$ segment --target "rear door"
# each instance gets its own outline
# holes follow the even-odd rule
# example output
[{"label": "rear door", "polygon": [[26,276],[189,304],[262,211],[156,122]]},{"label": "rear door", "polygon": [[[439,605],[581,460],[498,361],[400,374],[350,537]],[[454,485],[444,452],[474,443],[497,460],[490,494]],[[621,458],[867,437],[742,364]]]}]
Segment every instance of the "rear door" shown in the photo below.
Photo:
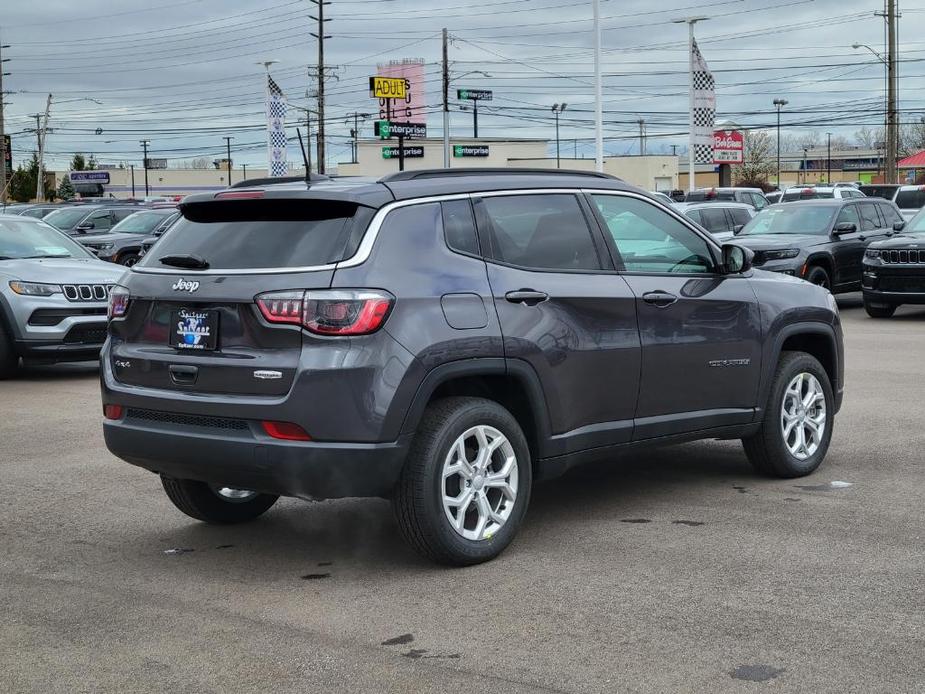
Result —
[{"label": "rear door", "polygon": [[598,229],[590,223],[593,216],[584,198],[571,192],[540,192],[525,194],[484,194],[474,199],[478,224],[487,263],[488,277],[502,331],[506,359],[527,362],[536,373],[543,387],[554,438],[553,447],[559,453],[630,441],[639,380],[640,354],[634,295],[628,285],[614,270]]},{"label": "rear door", "polygon": [[757,299],[746,276],[720,274],[709,242],[675,216],[640,197],[627,194],[596,194],[591,195],[601,223],[613,242],[611,250],[635,296],[642,351],[639,399],[636,413],[634,439],[639,440],[726,425],[748,423],[754,415],[761,361],[761,321]]},{"label": "rear door", "polygon": [[[304,333],[295,314],[291,324],[269,323],[255,299],[265,292],[290,291],[299,298],[303,290],[329,288],[333,274],[333,263],[347,256],[356,225],[365,226],[372,212],[352,204],[327,201],[292,201],[230,200],[187,205],[183,216],[142,259],[125,281],[131,294],[126,318],[110,322],[112,367],[117,380],[125,384],[188,392],[260,395],[282,395],[290,389],[304,345],[319,339]],[[210,265],[204,270],[178,268],[159,261],[171,257],[201,258]],[[285,311],[285,301],[278,300],[265,310]]]},{"label": "rear door", "polygon": [[731,221],[727,216],[725,208],[719,205],[712,207],[705,207],[701,209],[702,226],[710,232],[715,234],[732,231]]}]

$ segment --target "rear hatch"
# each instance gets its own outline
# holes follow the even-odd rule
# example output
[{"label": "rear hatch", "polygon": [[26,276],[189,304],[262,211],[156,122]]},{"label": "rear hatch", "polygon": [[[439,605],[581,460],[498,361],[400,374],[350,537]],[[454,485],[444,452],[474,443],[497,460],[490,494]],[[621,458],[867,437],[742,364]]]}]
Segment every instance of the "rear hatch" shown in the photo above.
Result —
[{"label": "rear hatch", "polygon": [[183,215],[123,281],[129,293],[123,316],[110,321],[110,357],[114,376],[122,384],[197,393],[279,396],[288,392],[297,371],[304,340],[313,340],[296,324],[268,323],[256,302],[258,295],[273,292],[330,288],[335,263],[352,255],[374,211],[355,203],[336,200],[276,199],[219,200],[184,204]]}]

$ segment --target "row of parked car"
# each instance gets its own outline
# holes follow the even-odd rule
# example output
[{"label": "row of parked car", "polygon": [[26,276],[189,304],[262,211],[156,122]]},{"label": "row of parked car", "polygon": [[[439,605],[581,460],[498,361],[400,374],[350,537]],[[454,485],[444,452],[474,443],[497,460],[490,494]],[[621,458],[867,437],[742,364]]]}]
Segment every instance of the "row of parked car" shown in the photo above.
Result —
[{"label": "row of parked car", "polygon": [[873,317],[891,317],[898,306],[907,303],[925,303],[925,216],[920,210],[925,203],[925,186],[878,185],[857,187],[851,184],[837,184],[833,186],[810,186],[780,191],[775,205],[759,189],[723,188],[690,192],[683,203],[672,203],[672,207],[707,230],[721,243],[732,239],[755,252],[754,267],[795,276],[824,287],[835,293],[863,290],[865,310]]},{"label": "row of parked car", "polygon": [[3,213],[7,214],[39,219],[73,237],[101,259],[129,267],[135,264],[141,256],[180,216],[175,203],[163,200],[134,201],[106,200],[58,204],[42,204],[10,206]]}]

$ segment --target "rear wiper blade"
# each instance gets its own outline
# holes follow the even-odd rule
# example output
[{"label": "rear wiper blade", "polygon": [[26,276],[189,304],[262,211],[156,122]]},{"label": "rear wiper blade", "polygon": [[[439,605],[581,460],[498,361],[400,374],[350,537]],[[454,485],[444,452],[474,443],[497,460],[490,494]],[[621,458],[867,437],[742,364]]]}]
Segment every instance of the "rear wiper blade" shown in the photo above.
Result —
[{"label": "rear wiper blade", "polygon": [[159,258],[159,262],[165,265],[188,269],[207,269],[210,265],[205,259],[199,256],[190,254],[179,254],[177,255],[169,255]]}]

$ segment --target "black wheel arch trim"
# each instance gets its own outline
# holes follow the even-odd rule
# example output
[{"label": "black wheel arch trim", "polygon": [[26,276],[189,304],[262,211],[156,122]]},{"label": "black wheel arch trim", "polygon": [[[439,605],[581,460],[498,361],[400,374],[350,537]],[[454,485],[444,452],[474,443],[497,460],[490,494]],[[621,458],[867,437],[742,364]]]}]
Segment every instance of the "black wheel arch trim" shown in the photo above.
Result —
[{"label": "black wheel arch trim", "polygon": [[434,368],[427,373],[418,387],[407,410],[401,429],[401,434],[409,434],[415,431],[432,396],[441,385],[455,379],[468,377],[491,376],[508,376],[517,380],[527,394],[535,428],[536,458],[546,457],[550,446],[551,431],[545,397],[539,377],[531,366],[522,360],[497,357],[481,357],[444,363]]},{"label": "black wheel arch trim", "polygon": [[781,328],[776,334],[767,359],[762,363],[762,371],[759,386],[759,405],[756,411],[756,422],[762,418],[767,402],[776,367],[780,359],[784,342],[789,338],[801,335],[823,335],[829,343],[833,360],[833,373],[830,377],[831,385],[835,400],[835,413],[840,409],[843,388],[841,382],[843,375],[842,367],[843,353],[839,346],[838,336],[833,326],[822,322],[808,321],[789,324]]}]

